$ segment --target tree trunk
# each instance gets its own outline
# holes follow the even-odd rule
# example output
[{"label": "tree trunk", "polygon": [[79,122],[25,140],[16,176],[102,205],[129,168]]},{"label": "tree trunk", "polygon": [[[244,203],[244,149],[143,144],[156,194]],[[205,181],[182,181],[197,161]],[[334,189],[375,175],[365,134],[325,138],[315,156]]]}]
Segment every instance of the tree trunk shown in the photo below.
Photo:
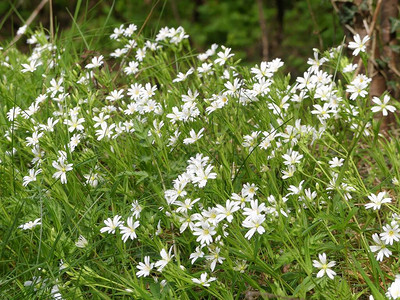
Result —
[{"label": "tree trunk", "polygon": [[264,61],[268,61],[269,57],[269,50],[268,35],[266,21],[264,16],[263,5],[263,0],[257,0],[258,9],[259,21],[262,37],[261,35],[262,45],[262,56]]},{"label": "tree trunk", "polygon": [[[390,18],[398,18],[398,10],[399,0],[384,0],[381,7],[380,33],[380,37],[382,45],[382,54],[381,59],[387,63],[384,67],[383,71],[385,75],[386,82],[388,83],[396,81],[398,75],[396,74],[398,63],[398,55],[393,51],[392,46],[397,44],[396,33],[391,31],[391,25]],[[399,94],[399,88],[394,86],[390,84],[386,84],[388,90],[392,97],[398,100]],[[384,119],[384,124],[385,130],[395,124],[395,119],[394,114],[389,114],[389,116]]]},{"label": "tree trunk", "polygon": [[276,0],[277,14],[277,26],[276,37],[277,45],[280,46],[282,45],[284,29],[284,21],[285,5],[285,1],[283,0]]}]

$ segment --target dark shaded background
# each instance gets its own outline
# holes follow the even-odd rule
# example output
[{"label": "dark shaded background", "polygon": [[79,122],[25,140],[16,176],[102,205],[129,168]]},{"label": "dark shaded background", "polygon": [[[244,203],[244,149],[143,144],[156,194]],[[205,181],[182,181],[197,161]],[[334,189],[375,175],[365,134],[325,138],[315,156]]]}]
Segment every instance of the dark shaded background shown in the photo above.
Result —
[{"label": "dark shaded background", "polygon": [[[110,34],[114,27],[124,23],[136,23],[140,28],[154,6],[154,10],[144,29],[145,36],[154,36],[159,29],[164,26],[174,27],[183,26],[190,36],[193,47],[199,52],[205,50],[213,43],[222,44],[233,48],[237,58],[242,58],[245,63],[252,64],[263,60],[262,37],[258,8],[261,2],[263,8],[264,18],[267,30],[266,34],[268,42],[268,60],[279,56],[285,61],[287,70],[295,74],[301,73],[305,67],[307,57],[312,56],[312,47],[325,49],[339,44],[343,38],[342,28],[329,0],[260,0],[258,4],[256,0],[162,0],[158,1],[150,0],[129,0],[107,1],[81,0],[83,1],[53,0],[53,11],[56,29],[66,35],[73,24],[72,18],[78,8],[77,21],[80,29],[85,35],[94,40],[91,51],[104,50],[112,44],[102,36],[103,27]],[[14,36],[19,27],[23,25],[40,2],[27,0],[7,1],[2,0],[0,6],[1,24],[0,41],[3,45]],[[34,28],[42,24],[44,28],[49,28],[50,22],[50,11],[48,3],[39,13],[30,27]],[[28,49],[23,39],[17,43],[21,50]],[[76,36],[77,43],[80,36]]]}]

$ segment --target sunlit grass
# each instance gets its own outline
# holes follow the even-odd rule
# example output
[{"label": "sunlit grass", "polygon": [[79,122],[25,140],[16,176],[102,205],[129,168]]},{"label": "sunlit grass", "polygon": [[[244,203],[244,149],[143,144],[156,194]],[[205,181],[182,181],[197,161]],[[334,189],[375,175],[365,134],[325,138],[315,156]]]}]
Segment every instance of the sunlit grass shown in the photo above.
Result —
[{"label": "sunlit grass", "polygon": [[[52,45],[41,30],[27,34],[33,50],[26,56],[13,47],[2,49],[0,92],[1,105],[0,178],[1,293],[8,299],[78,298],[199,299],[242,299],[251,295],[262,298],[365,299],[371,295],[382,300],[398,273],[399,229],[398,208],[400,145],[395,132],[386,132],[386,139],[379,130],[382,112],[394,113],[396,104],[389,96],[390,104],[374,100],[372,111],[368,94],[369,78],[356,73],[342,47],[323,52],[316,51],[303,77],[293,78],[279,70],[284,63],[279,59],[261,63],[253,68],[242,67],[231,49],[216,45],[200,55],[190,48],[187,33],[181,28],[162,28],[154,40],[142,36],[134,25],[126,25],[109,32],[97,32],[94,36],[102,40],[111,34],[112,51],[85,52],[74,46],[76,35],[89,48],[94,43],[76,23],[73,32],[64,36],[61,31]],[[377,238],[381,248],[372,253],[373,234],[381,234]],[[398,279],[389,291],[392,296],[398,283]]]}]

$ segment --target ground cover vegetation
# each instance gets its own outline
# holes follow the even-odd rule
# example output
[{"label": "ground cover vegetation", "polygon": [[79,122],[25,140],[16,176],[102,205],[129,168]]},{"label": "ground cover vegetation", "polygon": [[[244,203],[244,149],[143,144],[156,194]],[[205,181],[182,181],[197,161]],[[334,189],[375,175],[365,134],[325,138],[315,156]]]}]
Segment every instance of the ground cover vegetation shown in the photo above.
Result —
[{"label": "ground cover vegetation", "polygon": [[[106,34],[113,48],[110,52],[78,52],[73,45],[73,40],[41,29],[21,28],[18,33],[25,36],[32,50],[26,55],[14,47],[1,47],[0,66],[0,221],[1,295],[8,299],[130,299],[269,299],[398,299],[400,295],[399,261],[400,219],[398,196],[400,185],[400,145],[396,130],[381,132],[380,125],[386,117],[393,116],[398,124],[397,111],[400,105],[388,93],[369,99],[370,77],[346,54],[348,49],[368,69],[367,47],[371,37],[355,35],[351,41],[330,49],[313,49],[302,76],[294,77],[282,71],[285,61],[276,58],[247,67],[236,58],[233,49],[215,44],[201,54],[190,48],[189,35],[182,27],[162,27],[153,37],[144,35],[135,24],[122,24]],[[75,25],[83,43],[89,47],[90,40]]]}]

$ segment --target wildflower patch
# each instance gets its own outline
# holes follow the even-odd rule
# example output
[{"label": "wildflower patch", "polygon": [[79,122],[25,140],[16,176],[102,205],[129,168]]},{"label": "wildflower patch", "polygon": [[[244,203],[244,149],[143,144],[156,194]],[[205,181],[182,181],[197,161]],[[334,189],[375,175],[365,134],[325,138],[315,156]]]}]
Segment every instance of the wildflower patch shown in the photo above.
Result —
[{"label": "wildflower patch", "polygon": [[[400,162],[398,139],[385,137],[379,132],[380,118],[395,114],[400,105],[386,93],[370,101],[369,88],[372,79],[362,73],[346,54],[346,44],[326,51],[315,50],[303,75],[295,79],[284,73],[285,63],[278,58],[247,68],[238,62],[232,49],[214,44],[204,53],[194,54],[184,28],[163,28],[152,38],[140,35],[135,24],[115,28],[110,37],[114,52],[96,53],[82,62],[79,56],[64,50],[62,41],[50,42],[44,32],[25,28],[32,51],[26,56],[14,48],[1,49],[0,112],[1,256],[5,263],[0,288],[6,297],[60,299],[82,298],[189,299],[236,299],[256,290],[263,297],[320,299],[384,298],[398,299],[400,295],[399,262],[400,219],[398,202]],[[348,46],[355,55],[364,56],[369,37],[356,36]]]}]

